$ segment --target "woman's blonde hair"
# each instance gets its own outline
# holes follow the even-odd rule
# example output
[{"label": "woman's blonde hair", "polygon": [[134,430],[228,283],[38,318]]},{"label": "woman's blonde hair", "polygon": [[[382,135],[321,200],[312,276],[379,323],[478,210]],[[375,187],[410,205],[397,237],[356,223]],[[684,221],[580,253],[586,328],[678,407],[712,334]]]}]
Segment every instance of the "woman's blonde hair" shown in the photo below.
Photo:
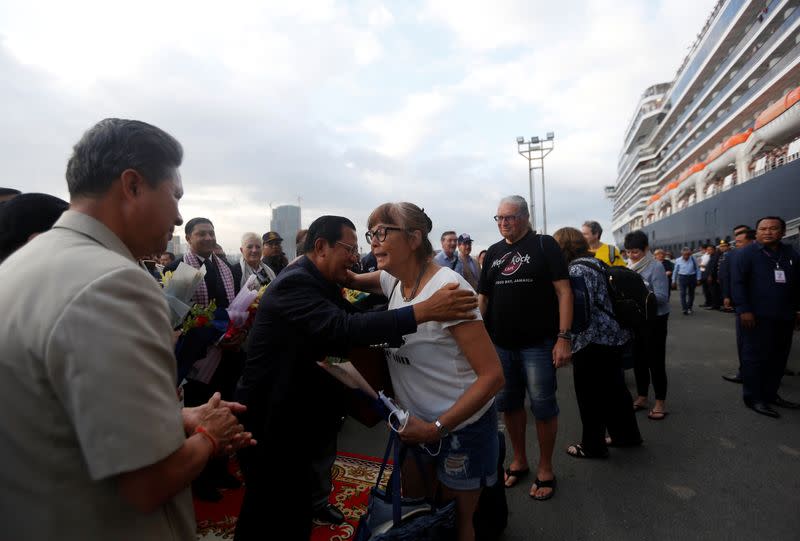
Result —
[{"label": "woman's blonde hair", "polygon": [[428,236],[432,229],[432,222],[423,209],[410,202],[398,202],[396,203],[384,203],[373,210],[368,219],[367,226],[370,231],[376,223],[396,224],[404,229],[408,235],[413,235],[413,231],[421,231],[421,243],[416,252],[417,258],[422,261],[433,256],[434,251]]}]

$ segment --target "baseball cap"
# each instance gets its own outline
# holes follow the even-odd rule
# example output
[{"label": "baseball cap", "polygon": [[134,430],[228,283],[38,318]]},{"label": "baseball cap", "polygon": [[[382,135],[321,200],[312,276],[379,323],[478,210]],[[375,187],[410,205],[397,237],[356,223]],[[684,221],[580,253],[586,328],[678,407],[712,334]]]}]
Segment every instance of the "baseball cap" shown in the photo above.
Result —
[{"label": "baseball cap", "polygon": [[473,241],[470,236],[470,235],[465,233],[458,236],[457,243],[460,244],[471,244]]},{"label": "baseball cap", "polygon": [[273,242],[282,242],[283,240],[281,236],[275,231],[271,231],[266,233],[262,236],[262,240],[264,243]]}]

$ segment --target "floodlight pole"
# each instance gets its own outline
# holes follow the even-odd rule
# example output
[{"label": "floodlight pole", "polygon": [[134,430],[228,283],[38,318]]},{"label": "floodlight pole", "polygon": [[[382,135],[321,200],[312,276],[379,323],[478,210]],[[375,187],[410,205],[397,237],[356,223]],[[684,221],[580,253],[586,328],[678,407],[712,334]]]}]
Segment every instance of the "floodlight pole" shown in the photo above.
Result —
[{"label": "floodlight pole", "polygon": [[528,160],[529,168],[530,213],[532,228],[536,230],[533,178],[533,169],[540,169],[542,176],[542,218],[543,226],[542,233],[547,234],[546,206],[545,191],[544,168],[544,158],[553,150],[554,142],[554,136],[553,132],[548,132],[546,138],[532,137],[527,141],[522,137],[517,137],[518,153]]}]

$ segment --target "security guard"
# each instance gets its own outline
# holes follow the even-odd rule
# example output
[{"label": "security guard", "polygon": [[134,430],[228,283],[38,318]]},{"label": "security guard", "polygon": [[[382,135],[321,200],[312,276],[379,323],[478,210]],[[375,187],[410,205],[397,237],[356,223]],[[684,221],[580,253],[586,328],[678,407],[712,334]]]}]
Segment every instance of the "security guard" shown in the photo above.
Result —
[{"label": "security guard", "polygon": [[795,250],[781,241],[786,229],[785,221],[781,217],[769,216],[759,219],[756,228],[756,242],[742,249],[734,259],[731,271],[731,287],[742,344],[743,399],[746,405],[758,413],[775,418],[780,416],[770,405],[800,410],[800,405],[783,399],[777,395],[791,348],[793,328],[800,328],[800,257]]}]

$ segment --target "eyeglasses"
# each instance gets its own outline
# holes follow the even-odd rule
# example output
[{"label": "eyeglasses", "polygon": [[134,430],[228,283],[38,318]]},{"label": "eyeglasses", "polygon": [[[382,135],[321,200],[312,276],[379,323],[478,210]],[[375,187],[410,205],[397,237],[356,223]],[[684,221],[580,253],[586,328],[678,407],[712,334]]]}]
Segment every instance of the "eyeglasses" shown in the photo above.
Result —
[{"label": "eyeglasses", "polygon": [[389,231],[403,231],[403,228],[390,226],[383,226],[379,227],[372,231],[368,231],[365,233],[365,237],[368,243],[372,244],[373,239],[376,239],[380,243],[384,242]]},{"label": "eyeglasses", "polygon": [[516,221],[516,219],[520,216],[516,215],[510,215],[506,216],[496,215],[493,217],[495,221],[499,223],[502,222],[511,222]]},{"label": "eyeglasses", "polygon": [[342,241],[336,241],[336,243],[341,245],[347,248],[350,255],[353,256],[359,256],[359,248],[357,244],[353,245],[346,243]]}]

